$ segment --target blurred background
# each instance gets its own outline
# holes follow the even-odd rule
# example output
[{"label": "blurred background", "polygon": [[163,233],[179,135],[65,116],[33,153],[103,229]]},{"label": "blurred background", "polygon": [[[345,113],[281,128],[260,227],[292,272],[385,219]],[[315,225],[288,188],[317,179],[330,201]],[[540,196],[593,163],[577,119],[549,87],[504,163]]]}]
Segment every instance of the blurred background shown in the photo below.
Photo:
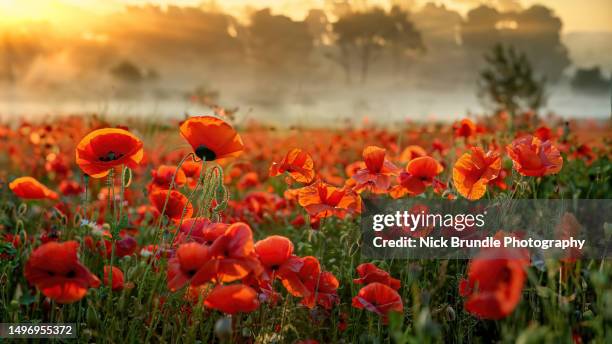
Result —
[{"label": "blurred background", "polygon": [[612,69],[612,0],[575,1],[571,0],[451,0],[430,2],[413,0],[208,0],[127,1],[111,0],[0,0],[0,122],[14,118],[33,119],[51,115],[96,113],[108,116],[182,117],[186,114],[218,112],[277,125],[332,125],[346,121],[453,120],[467,115],[494,111],[494,103],[483,96],[487,87],[482,85],[486,54],[491,54],[498,43],[526,57],[529,77],[544,86],[539,108],[541,113],[553,113],[566,118],[610,119],[610,89]]}]

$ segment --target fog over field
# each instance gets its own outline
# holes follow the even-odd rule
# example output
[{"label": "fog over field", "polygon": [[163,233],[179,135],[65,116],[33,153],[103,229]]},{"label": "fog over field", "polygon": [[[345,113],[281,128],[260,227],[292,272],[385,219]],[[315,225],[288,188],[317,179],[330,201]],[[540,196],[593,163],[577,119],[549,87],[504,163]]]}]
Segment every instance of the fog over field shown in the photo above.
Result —
[{"label": "fog over field", "polygon": [[[492,108],[477,95],[477,80],[484,61],[483,56],[496,42],[508,44],[527,54],[538,78],[546,78],[548,101],[542,112],[552,112],[565,117],[587,117],[606,118],[610,117],[611,32],[562,32],[563,20],[550,8],[542,6],[514,7],[476,5],[464,15],[437,4],[391,6],[369,7],[365,1],[327,1],[323,7],[311,9],[305,18],[295,19],[275,10],[251,7],[240,13],[226,13],[215,4],[192,7],[139,5],[126,8],[122,11],[95,15],[65,10],[69,19],[61,25],[41,20],[0,24],[0,121],[19,116],[34,118],[49,114],[90,113],[117,115],[181,117],[185,114],[209,112],[215,105],[237,113],[238,118],[283,124],[335,123],[342,119],[396,120],[454,119],[470,113],[482,113]],[[575,81],[579,70],[586,71],[581,83]]]}]

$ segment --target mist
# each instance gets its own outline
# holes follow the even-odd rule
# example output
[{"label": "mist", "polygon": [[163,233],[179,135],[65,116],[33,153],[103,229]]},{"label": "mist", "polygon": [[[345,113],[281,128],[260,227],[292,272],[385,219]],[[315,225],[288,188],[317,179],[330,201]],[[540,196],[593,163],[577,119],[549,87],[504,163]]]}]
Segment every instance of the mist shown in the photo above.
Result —
[{"label": "mist", "polygon": [[[80,22],[62,26],[41,22],[0,27],[0,120],[16,117],[35,119],[42,116],[78,113],[114,116],[149,116],[180,118],[187,114],[209,113],[213,111],[235,112],[240,121],[252,120],[280,125],[328,125],[353,121],[452,120],[470,114],[491,111],[491,106],[477,96],[477,83],[485,52],[500,41],[526,53],[538,76],[547,80],[547,103],[542,112],[551,112],[564,117],[586,117],[605,118],[610,116],[610,94],[608,88],[599,86],[609,80],[612,66],[605,64],[605,55],[612,51],[612,46],[600,46],[601,59],[584,52],[594,48],[575,36],[561,37],[562,22],[551,9],[541,6],[496,8],[479,5],[463,16],[440,5],[353,8],[350,2],[336,1],[332,7],[311,10],[303,20],[297,20],[265,8],[251,9],[240,15],[225,13],[213,6],[160,8],[153,6],[128,7],[123,11],[102,16],[81,18]],[[578,70],[600,66],[600,80],[574,81]]]}]

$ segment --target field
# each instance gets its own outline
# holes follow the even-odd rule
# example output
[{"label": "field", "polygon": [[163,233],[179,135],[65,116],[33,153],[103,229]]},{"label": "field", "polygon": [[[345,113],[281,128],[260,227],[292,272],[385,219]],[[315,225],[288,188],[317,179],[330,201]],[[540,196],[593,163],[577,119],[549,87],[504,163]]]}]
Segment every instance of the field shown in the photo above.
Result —
[{"label": "field", "polygon": [[137,343],[538,343],[612,343],[612,266],[607,259],[572,258],[534,262],[528,254],[488,260],[477,256],[469,260],[421,259],[370,260],[362,256],[360,218],[365,199],[415,198],[420,199],[612,199],[611,122],[543,120],[529,113],[511,120],[503,113],[450,123],[404,123],[388,128],[364,123],[337,130],[306,128],[275,129],[254,123],[233,123],[230,117],[193,117],[182,121],[152,122],[84,117],[57,118],[45,123],[13,123],[0,127],[0,323],[76,323],[78,338],[56,342]]}]

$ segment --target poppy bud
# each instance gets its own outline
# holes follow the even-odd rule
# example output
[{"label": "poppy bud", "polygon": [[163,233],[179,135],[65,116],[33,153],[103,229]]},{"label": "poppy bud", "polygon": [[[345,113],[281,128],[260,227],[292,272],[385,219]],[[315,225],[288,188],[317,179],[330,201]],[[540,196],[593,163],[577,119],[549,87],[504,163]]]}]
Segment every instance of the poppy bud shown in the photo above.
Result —
[{"label": "poppy bud", "polygon": [[221,342],[225,342],[230,340],[232,335],[232,321],[231,317],[226,316],[217,320],[214,327],[214,332]]},{"label": "poppy bud", "polygon": [[89,306],[87,310],[86,315],[87,323],[89,328],[97,328],[99,320],[98,315],[94,307],[90,306]]}]

